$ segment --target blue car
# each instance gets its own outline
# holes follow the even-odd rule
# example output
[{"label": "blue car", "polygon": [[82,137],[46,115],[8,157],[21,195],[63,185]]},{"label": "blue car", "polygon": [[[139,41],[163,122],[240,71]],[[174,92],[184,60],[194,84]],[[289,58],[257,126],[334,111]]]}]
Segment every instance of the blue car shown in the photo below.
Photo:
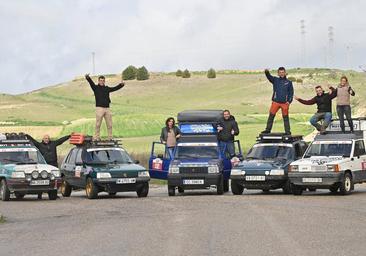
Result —
[{"label": "blue car", "polygon": [[235,156],[232,158],[226,148],[220,148],[216,128],[218,121],[223,118],[223,111],[219,110],[209,110],[205,111],[191,110],[178,113],[178,121],[181,132],[181,136],[172,154],[166,149],[165,145],[159,142],[153,142],[149,165],[149,170],[151,178],[167,180],[169,196],[174,196],[177,188],[179,193],[183,193],[186,190],[216,188],[218,194],[220,195],[229,190],[229,185],[230,173],[233,166],[240,161],[242,154],[239,141],[235,141]]}]

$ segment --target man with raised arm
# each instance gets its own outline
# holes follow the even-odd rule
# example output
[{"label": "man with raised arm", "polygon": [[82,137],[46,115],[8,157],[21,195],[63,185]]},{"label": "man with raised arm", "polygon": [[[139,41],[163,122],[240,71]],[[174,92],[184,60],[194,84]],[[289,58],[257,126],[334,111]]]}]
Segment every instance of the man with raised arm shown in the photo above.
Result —
[{"label": "man with raised arm", "polygon": [[86,74],[85,77],[94,93],[96,105],[96,120],[95,133],[94,140],[100,140],[100,129],[103,118],[104,118],[107,126],[108,136],[109,141],[113,138],[112,133],[112,114],[110,110],[110,104],[111,102],[110,97],[110,93],[116,91],[120,89],[125,85],[123,81],[114,87],[109,87],[105,85],[105,76],[98,76],[98,84],[96,85],[90,77],[89,74]]},{"label": "man with raised arm", "polygon": [[286,71],[284,67],[280,67],[278,70],[278,77],[272,76],[267,68],[265,71],[265,74],[270,83],[273,85],[272,103],[270,108],[269,115],[266,128],[262,133],[269,133],[271,132],[275,116],[279,109],[281,109],[284,124],[285,134],[289,135],[291,134],[289,116],[289,106],[293,99],[293,95],[294,91],[293,89],[293,85],[291,81],[287,79],[286,75]]}]

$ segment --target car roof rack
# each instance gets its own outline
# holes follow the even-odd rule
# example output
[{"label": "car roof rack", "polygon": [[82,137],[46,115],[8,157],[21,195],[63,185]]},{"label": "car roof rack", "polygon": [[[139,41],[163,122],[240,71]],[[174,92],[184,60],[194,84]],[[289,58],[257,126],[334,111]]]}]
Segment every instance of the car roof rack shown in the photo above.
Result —
[{"label": "car roof rack", "polygon": [[93,137],[89,135],[85,135],[81,133],[74,133],[70,136],[69,143],[75,145],[75,146],[91,148],[89,147],[120,147],[122,143],[121,142],[120,140],[115,140],[117,139],[111,140],[93,140]]},{"label": "car roof rack", "polygon": [[194,143],[192,142],[197,143],[195,142],[207,143],[218,142],[217,135],[202,135],[198,136],[194,135],[183,135],[179,138],[178,143]]},{"label": "car roof rack", "polygon": [[345,133],[337,131],[329,131],[324,134],[317,134],[314,139],[315,140],[319,141],[320,140],[331,140],[336,141],[343,140],[362,139],[364,138],[363,133],[363,131],[355,131],[352,133],[349,132]]},{"label": "car roof rack", "polygon": [[286,143],[290,143],[304,139],[302,135],[287,135],[284,133],[270,133],[266,134],[262,133],[257,137],[257,142],[268,143],[280,143],[278,142]]},{"label": "car roof rack", "polygon": [[180,124],[185,123],[208,123],[215,124],[220,121],[223,117],[223,110],[184,110],[186,111],[179,112],[177,116],[177,119]]},{"label": "car roof rack", "polygon": [[0,144],[8,146],[11,145],[16,145],[31,146],[31,141],[28,139],[27,138],[25,133],[3,133],[5,134],[0,134]]}]

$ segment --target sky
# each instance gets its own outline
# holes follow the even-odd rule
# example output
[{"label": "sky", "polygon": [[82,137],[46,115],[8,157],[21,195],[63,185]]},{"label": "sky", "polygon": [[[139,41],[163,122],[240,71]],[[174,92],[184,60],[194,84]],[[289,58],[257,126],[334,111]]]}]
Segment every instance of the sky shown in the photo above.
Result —
[{"label": "sky", "polygon": [[[146,66],[149,71],[174,71],[178,69],[201,70],[214,69],[258,69],[284,67],[329,67],[359,70],[360,64],[366,67],[365,48],[366,43],[365,20],[366,1],[358,0],[259,0],[255,1],[239,0],[82,0],[0,0],[0,18],[1,44],[0,73],[3,80],[0,86],[0,93],[19,94],[74,79],[77,76],[93,72],[92,59],[92,52],[95,52],[95,74],[120,73],[127,65]],[[333,26],[334,43],[329,46],[328,26]],[[300,20],[305,20],[305,37],[302,41]],[[305,48],[305,58],[300,57]]]}]

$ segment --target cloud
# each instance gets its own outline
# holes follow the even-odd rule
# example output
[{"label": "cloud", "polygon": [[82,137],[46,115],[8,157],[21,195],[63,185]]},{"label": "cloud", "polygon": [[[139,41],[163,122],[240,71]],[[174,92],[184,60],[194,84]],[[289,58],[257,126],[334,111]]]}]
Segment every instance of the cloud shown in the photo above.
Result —
[{"label": "cloud", "polygon": [[301,66],[300,57],[301,42],[299,20],[304,19],[306,23],[306,49],[308,66],[324,66],[328,43],[327,32],[328,26],[334,26],[334,67],[349,68],[357,68],[365,58],[363,47],[366,42],[363,13],[366,7],[366,1],[314,1],[267,0],[257,1],[190,0],[180,1],[159,0],[101,1],[84,0],[78,1],[22,1],[3,1],[0,16],[0,27],[2,34],[0,69],[7,82],[0,87],[0,92],[19,93],[68,80],[78,75],[92,71],[91,52],[96,52],[96,69],[98,73],[110,73],[119,72],[129,64],[144,65],[150,70],[159,71],[171,71],[180,68],[203,70],[212,67],[219,69],[259,68],[283,66],[294,67]]}]

